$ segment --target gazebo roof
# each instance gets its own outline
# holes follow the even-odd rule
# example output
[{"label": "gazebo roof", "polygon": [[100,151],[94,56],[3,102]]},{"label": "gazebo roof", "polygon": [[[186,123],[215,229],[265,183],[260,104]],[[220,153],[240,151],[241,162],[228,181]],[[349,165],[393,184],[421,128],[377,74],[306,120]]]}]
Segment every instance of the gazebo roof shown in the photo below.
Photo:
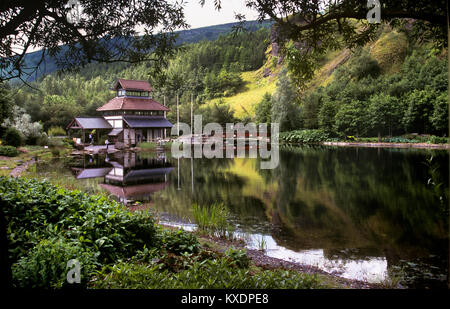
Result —
[{"label": "gazebo roof", "polygon": [[71,121],[67,127],[68,129],[72,128],[73,129],[110,129],[112,128],[111,124],[106,121],[103,117],[76,117]]},{"label": "gazebo roof", "polygon": [[124,121],[128,124],[130,128],[172,128],[173,124],[171,123],[165,118],[161,116],[130,116],[126,115],[128,116],[123,116]]},{"label": "gazebo roof", "polygon": [[125,97],[115,97],[107,103],[101,107],[96,109],[99,111],[104,111],[125,110],[129,110],[150,111],[169,111],[169,109],[158,102],[150,98]]},{"label": "gazebo roof", "polygon": [[113,90],[115,90],[122,89],[136,91],[152,91],[152,89],[150,85],[147,81],[139,80],[131,80],[119,79],[114,83]]}]

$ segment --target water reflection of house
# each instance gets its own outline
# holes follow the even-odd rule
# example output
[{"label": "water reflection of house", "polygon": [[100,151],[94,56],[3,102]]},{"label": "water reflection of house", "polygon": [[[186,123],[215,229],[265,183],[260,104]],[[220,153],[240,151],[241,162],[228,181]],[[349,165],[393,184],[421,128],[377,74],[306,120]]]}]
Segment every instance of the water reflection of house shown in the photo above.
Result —
[{"label": "water reflection of house", "polygon": [[110,157],[106,157],[104,161],[104,166],[96,166],[89,168],[72,167],[77,179],[96,178],[103,177],[103,183],[98,184],[103,188],[109,192],[121,202],[125,204],[136,201],[149,201],[153,193],[163,190],[168,184],[168,175],[173,169],[164,154],[149,158],[141,158],[138,154],[130,152],[126,152]]}]

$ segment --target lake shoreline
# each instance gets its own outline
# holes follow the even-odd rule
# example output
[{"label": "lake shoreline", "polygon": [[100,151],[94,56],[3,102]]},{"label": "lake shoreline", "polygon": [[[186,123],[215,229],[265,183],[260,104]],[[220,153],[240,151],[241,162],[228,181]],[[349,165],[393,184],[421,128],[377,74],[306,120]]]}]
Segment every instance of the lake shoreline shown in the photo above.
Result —
[{"label": "lake shoreline", "polygon": [[381,148],[408,148],[431,149],[450,149],[450,144],[439,144],[417,143],[392,143],[378,142],[374,143],[362,142],[323,142],[320,144],[327,146],[353,147]]},{"label": "lake shoreline", "polygon": [[[208,244],[209,249],[212,249],[210,244],[212,244],[214,249],[219,252],[223,252],[228,248],[233,247],[246,250],[248,256],[255,266],[265,270],[283,270],[296,271],[300,273],[311,275],[318,275],[320,281],[326,284],[332,288],[343,289],[404,289],[405,287],[387,283],[373,283],[352,279],[347,279],[336,274],[327,272],[315,266],[294,262],[268,256],[263,250],[249,249],[245,247],[245,243],[241,240],[235,240],[199,234],[194,231],[190,232],[197,235],[199,239]],[[175,229],[177,227],[163,224],[158,224],[162,227],[171,229]]]}]

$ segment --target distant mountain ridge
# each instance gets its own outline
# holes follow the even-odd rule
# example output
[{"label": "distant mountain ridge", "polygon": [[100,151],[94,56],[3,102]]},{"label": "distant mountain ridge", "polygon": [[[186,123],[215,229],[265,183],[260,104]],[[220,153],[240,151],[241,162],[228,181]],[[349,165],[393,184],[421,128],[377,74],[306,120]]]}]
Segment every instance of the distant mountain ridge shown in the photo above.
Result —
[{"label": "distant mountain ridge", "polygon": [[[238,26],[239,22],[234,22],[232,23],[222,24],[186,30],[175,31],[178,35],[176,45],[195,43],[205,40],[210,41],[216,40],[219,36],[228,33],[233,30],[234,27]],[[54,59],[48,55],[45,55],[44,60],[41,64],[38,69],[28,80],[30,82],[40,78],[41,76],[55,72],[58,69]],[[43,50],[39,50],[31,53],[27,53],[24,59],[26,67],[36,67],[42,56]],[[261,27],[271,27],[272,23],[271,21],[265,21],[261,23],[257,21],[248,21],[244,23],[244,28],[250,31],[254,31]]]}]

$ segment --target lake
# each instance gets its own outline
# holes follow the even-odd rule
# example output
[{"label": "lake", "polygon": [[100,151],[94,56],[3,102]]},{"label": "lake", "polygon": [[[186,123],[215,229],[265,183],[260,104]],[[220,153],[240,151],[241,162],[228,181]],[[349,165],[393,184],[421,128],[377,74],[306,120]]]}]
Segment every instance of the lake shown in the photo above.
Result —
[{"label": "lake", "polygon": [[280,150],[279,166],[272,170],[260,169],[260,158],[208,159],[171,158],[170,153],[143,152],[139,153],[123,152],[112,155],[76,156],[39,163],[28,172],[33,176],[56,179],[67,186],[79,187],[88,192],[105,192],[115,199],[133,208],[149,209],[159,214],[160,222],[190,229],[195,228],[191,212],[192,204],[209,205],[222,201],[231,212],[230,223],[238,236],[245,239],[249,248],[256,249],[264,247],[267,255],[314,266],[346,278],[375,282],[398,279],[405,286],[412,288],[447,288],[449,255],[448,222],[449,155],[447,151],[410,149],[308,146],[283,146]]}]

